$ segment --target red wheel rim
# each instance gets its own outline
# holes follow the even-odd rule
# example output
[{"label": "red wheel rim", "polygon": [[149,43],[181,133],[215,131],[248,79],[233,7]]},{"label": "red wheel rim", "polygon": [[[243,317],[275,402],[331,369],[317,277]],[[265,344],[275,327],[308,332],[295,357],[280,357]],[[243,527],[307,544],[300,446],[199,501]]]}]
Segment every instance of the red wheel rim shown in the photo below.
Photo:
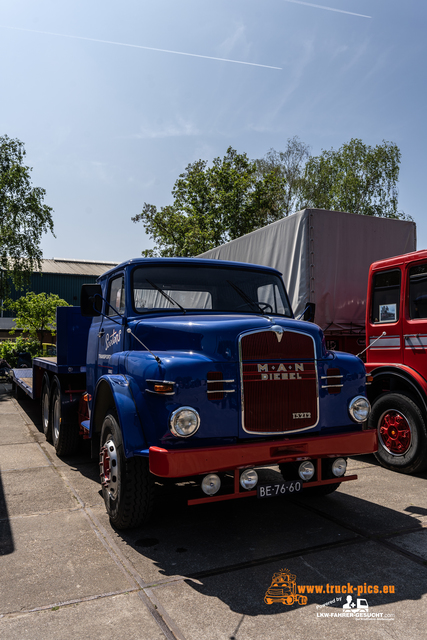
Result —
[{"label": "red wheel rim", "polygon": [[395,455],[402,455],[406,453],[410,446],[411,442],[411,431],[410,426],[407,420],[403,415],[396,411],[389,411],[381,417],[379,428],[379,435],[384,447],[391,453]]}]

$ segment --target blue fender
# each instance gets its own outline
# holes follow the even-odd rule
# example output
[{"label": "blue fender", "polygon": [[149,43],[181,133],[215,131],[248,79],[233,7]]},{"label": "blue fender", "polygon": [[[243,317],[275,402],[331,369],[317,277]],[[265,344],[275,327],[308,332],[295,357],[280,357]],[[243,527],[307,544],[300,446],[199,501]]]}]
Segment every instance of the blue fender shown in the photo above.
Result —
[{"label": "blue fender", "polygon": [[99,397],[99,391],[102,385],[108,384],[112,395],[117,412],[124,445],[124,451],[126,458],[132,457],[135,451],[141,452],[141,450],[147,449],[147,445],[140,417],[133,397],[128,379],[123,375],[105,375],[98,380],[93,407],[94,407],[91,417],[91,433],[94,433],[94,421],[97,420],[97,407],[103,403],[98,401]]}]

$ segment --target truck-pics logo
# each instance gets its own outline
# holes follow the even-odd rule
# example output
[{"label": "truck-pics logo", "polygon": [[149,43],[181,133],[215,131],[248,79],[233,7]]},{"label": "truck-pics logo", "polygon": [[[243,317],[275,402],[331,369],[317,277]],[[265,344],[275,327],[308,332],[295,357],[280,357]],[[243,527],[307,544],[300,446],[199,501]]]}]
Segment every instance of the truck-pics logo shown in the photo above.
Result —
[{"label": "truck-pics logo", "polygon": [[282,569],[273,575],[272,582],[265,595],[264,602],[268,605],[279,602],[286,605],[292,605],[296,603],[303,605],[307,604],[308,600],[307,596],[298,594],[296,593],[297,589],[296,584],[296,575],[292,574],[288,569]]},{"label": "truck-pics logo", "polygon": [[302,363],[285,364],[281,363],[277,365],[267,363],[265,364],[257,364],[257,371],[261,373],[261,380],[290,380],[303,379],[299,372],[304,372],[304,364]]},{"label": "truck-pics logo", "polygon": [[105,348],[106,350],[110,347],[120,342],[121,334],[122,330],[117,331],[113,330],[112,334],[108,334],[108,332],[105,336]]}]

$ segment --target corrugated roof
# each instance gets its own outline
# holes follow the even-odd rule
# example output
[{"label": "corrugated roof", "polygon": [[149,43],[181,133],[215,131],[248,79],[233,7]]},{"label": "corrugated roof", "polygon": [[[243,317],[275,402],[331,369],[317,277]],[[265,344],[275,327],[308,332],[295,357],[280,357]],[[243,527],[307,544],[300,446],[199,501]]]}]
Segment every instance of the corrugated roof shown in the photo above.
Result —
[{"label": "corrugated roof", "polygon": [[99,276],[101,275],[118,264],[117,262],[108,262],[54,258],[52,259],[43,259],[40,272],[45,273],[65,274]]}]

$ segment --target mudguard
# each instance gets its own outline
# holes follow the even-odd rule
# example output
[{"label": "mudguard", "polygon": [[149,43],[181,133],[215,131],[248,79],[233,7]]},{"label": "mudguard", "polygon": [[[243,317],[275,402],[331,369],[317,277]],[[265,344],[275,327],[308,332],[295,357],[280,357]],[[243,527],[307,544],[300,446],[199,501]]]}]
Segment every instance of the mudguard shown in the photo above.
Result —
[{"label": "mudguard", "polygon": [[148,448],[147,445],[140,417],[133,397],[128,379],[123,375],[116,375],[112,374],[103,376],[98,380],[94,404],[94,410],[91,417],[91,434],[94,431],[95,421],[98,422],[99,416],[97,416],[98,411],[102,410],[103,400],[100,396],[103,385],[107,384],[111,392],[117,412],[124,445],[124,450],[126,458],[133,456],[136,450],[140,451]]}]

